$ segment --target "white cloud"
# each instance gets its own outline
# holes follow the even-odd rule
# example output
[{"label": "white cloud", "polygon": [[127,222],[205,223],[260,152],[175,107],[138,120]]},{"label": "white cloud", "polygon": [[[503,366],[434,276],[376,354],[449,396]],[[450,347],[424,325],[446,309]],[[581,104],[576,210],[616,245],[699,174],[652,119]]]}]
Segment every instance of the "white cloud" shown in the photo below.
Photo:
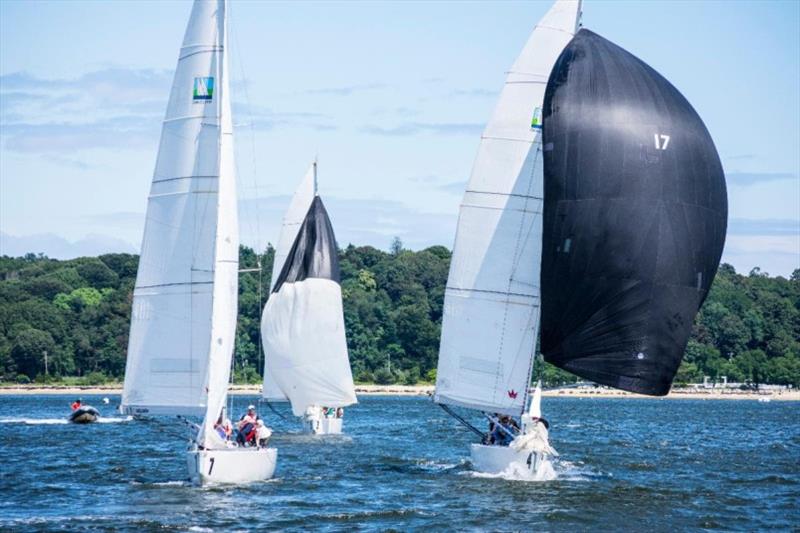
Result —
[{"label": "white cloud", "polygon": [[416,135],[422,133],[429,133],[437,135],[480,135],[484,128],[484,124],[474,123],[430,123],[409,122],[391,127],[384,127],[372,125],[363,126],[362,131],[369,134],[387,136],[407,136]]}]

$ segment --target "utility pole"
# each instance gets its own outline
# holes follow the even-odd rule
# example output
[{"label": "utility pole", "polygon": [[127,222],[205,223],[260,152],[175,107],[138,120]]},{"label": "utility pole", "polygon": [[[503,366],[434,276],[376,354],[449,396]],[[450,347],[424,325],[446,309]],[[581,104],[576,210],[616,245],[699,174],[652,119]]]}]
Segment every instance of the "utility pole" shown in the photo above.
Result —
[{"label": "utility pole", "polygon": [[45,375],[47,378],[48,374],[48,353],[45,349],[44,353],[44,357]]}]

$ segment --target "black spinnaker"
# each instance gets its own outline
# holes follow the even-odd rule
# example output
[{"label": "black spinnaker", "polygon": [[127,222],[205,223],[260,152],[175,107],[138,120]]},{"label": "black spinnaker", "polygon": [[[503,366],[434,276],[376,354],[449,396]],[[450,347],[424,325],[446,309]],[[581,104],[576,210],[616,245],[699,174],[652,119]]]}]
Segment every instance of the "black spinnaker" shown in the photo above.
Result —
[{"label": "black spinnaker", "polygon": [[727,198],[723,169],[712,140],[699,115],[673,85],[641,60],[595,33],[582,28],[562,52],[551,73],[545,95],[543,123],[544,169],[544,232],[541,279],[542,308],[541,349],[546,361],[585,378],[623,390],[652,395],[667,395],[681,361],[695,317],[716,274],[724,244],[727,220]]},{"label": "black spinnaker", "polygon": [[319,196],[315,196],[303,222],[278,278],[273,287],[273,293],[278,293],[283,283],[292,283],[302,281],[308,278],[318,278],[329,279],[340,284],[340,272],[335,237],[332,226],[322,200]]}]

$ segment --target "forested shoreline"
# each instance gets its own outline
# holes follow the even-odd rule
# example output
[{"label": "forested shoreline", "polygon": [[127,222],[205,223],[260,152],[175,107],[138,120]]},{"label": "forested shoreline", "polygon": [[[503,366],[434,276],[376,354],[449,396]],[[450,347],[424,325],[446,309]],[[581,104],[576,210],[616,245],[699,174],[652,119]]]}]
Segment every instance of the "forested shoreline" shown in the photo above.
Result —
[{"label": "forested shoreline", "polygon": [[[38,254],[18,258],[0,257],[0,383],[59,382],[90,385],[121,379],[124,374],[132,294],[139,256],[128,254],[114,254],[57,261]],[[360,382],[386,384],[434,381],[444,292],[451,254],[447,247],[435,246],[418,251],[405,250],[397,239],[389,252],[351,245],[339,251],[347,338],[354,377]],[[721,266],[709,296],[697,318],[676,383],[703,381],[703,376],[737,382],[766,383],[800,386],[800,268],[789,279],[769,276],[756,268],[744,276],[725,263]],[[262,269],[240,274],[239,315],[235,355],[235,381],[258,383],[263,362],[259,344],[259,314],[267,298],[274,252],[270,246],[260,257],[249,247],[240,248],[240,269]],[[547,385],[578,381],[574,376],[548,365],[538,367]]]}]

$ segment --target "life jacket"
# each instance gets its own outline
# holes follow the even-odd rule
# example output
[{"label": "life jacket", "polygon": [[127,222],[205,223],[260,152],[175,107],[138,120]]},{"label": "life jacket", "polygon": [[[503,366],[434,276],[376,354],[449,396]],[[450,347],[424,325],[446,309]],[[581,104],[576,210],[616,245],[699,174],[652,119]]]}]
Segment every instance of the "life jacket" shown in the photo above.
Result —
[{"label": "life jacket", "polygon": [[71,405],[72,412],[73,411],[74,411],[81,407],[81,403],[77,402],[73,402]]}]

